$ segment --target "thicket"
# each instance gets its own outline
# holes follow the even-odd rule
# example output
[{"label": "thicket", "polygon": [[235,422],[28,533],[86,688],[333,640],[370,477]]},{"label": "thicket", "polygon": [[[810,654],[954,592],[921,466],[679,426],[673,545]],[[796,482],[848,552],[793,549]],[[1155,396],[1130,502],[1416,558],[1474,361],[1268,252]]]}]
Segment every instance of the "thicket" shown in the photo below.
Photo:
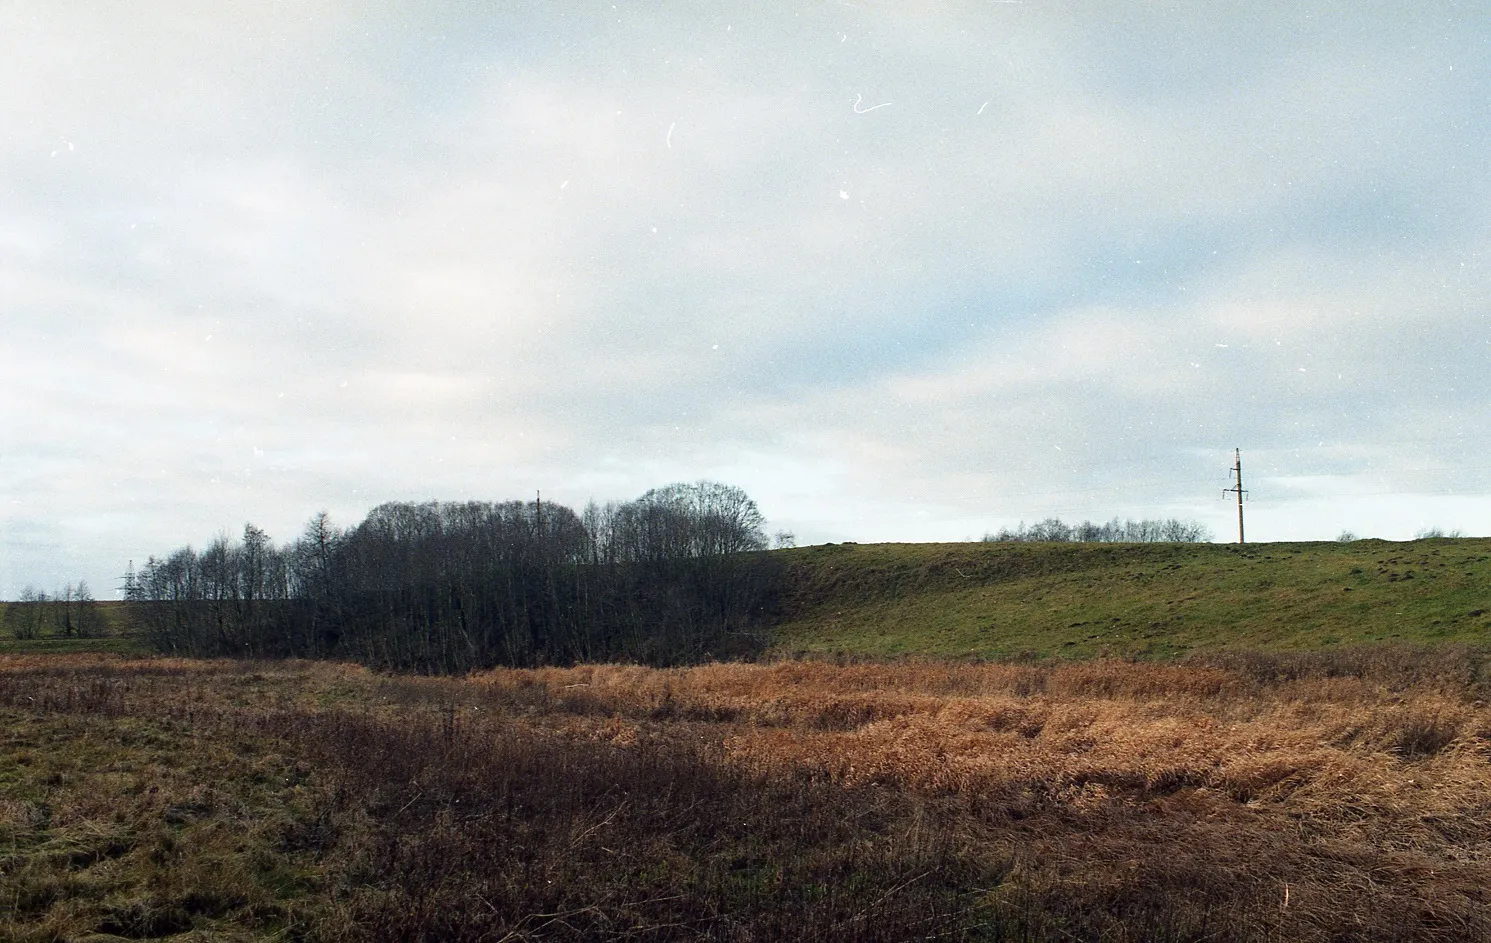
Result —
[{"label": "thicket", "polygon": [[86,638],[104,635],[107,627],[85,580],[75,584],[70,583],[50,594],[28,585],[21,593],[19,600],[6,605],[4,611],[4,626],[13,639],[30,640],[49,636]]},{"label": "thicket", "polygon": [[1065,542],[1190,543],[1209,542],[1212,537],[1211,530],[1201,523],[1173,518],[1164,519],[1122,520],[1116,517],[1105,523],[1096,523],[1089,520],[1069,525],[1055,516],[1027,526],[1023,521],[1014,529],[1002,528],[996,533],[985,534],[984,542]]},{"label": "thicket", "polygon": [[456,672],[494,665],[533,665],[623,659],[663,665],[750,654],[761,647],[765,624],[779,592],[781,564],[765,553],[764,519],[753,500],[740,489],[708,481],[650,490],[636,501],[587,506],[582,513],[552,502],[387,503],[345,532],[333,527],[324,513],[314,517],[297,540],[280,546],[251,524],[237,543],[222,535],[200,553],[188,546],[148,563],[126,580],[126,600],[149,641],[162,651],[194,655],[338,657],[383,666],[432,672]]}]

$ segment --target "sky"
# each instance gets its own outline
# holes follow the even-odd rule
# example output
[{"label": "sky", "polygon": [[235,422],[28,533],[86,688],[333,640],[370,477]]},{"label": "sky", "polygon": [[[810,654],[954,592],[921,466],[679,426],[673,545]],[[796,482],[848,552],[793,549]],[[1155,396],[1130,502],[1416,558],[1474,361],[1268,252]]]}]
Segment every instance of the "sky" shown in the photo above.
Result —
[{"label": "sky", "polygon": [[1341,2],[790,2],[148,2],[6,0],[0,21],[0,598],[84,579],[98,598],[115,596],[127,565],[254,524],[287,542],[321,509],[345,527],[387,500],[626,500],[671,481],[718,480],[745,487],[776,529],[808,542],[963,540],[1044,518],[1182,517],[1236,538],[1228,468],[1241,448],[1250,540],[1332,540],[1341,532],[1404,540],[1426,527],[1491,535],[1491,22],[1481,4]]}]

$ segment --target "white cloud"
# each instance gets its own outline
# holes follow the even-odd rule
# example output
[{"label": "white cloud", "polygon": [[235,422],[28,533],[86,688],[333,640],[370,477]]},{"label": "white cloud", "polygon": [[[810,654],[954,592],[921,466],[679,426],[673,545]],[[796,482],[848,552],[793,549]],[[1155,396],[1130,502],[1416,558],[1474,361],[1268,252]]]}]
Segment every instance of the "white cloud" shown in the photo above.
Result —
[{"label": "white cloud", "polygon": [[[413,6],[390,13],[329,1],[288,9],[12,4],[0,31],[0,358],[10,399],[0,414],[0,595],[82,576],[105,587],[126,561],[253,520],[283,539],[322,506],[347,523],[390,498],[507,497],[539,488],[561,500],[624,497],[671,479],[736,479],[803,539],[963,538],[1023,517],[1210,512],[1233,445],[1256,467],[1261,535],[1310,536],[1309,528],[1400,529],[1426,505],[1476,521],[1491,485],[1475,450],[1486,437],[1486,170],[1477,108],[1490,90],[1473,54],[1486,29],[1428,9],[1318,17],[1275,5],[1165,11],[1112,3],[1065,15],[1035,4],[688,9]],[[1336,525],[1352,488],[1372,491],[1375,518]]]}]

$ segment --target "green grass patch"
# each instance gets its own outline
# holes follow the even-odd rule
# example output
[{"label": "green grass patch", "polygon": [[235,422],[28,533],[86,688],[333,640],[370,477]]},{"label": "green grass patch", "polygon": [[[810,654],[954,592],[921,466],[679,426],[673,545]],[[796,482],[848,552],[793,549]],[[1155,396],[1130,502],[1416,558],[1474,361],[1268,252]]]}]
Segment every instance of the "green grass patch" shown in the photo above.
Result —
[{"label": "green grass patch", "polygon": [[1491,539],[1433,539],[1410,542],[1224,544],[928,544],[830,545],[790,551],[792,580],[783,621],[776,630],[775,651],[882,658],[899,656],[1085,658],[1103,655],[1157,659],[1216,649],[1299,650],[1379,642],[1422,644],[1491,640]]},{"label": "green grass patch", "polygon": [[0,637],[0,654],[94,653],[143,654],[152,651],[140,638],[132,636],[103,636],[87,638],[64,638],[46,637],[35,639],[17,639],[10,637]]},{"label": "green grass patch", "polygon": [[125,604],[118,601],[100,601],[91,604],[99,617],[97,624],[100,631],[88,637],[62,636],[50,628],[34,638],[16,638],[10,610],[19,609],[25,604],[13,603],[0,603],[0,654],[95,653],[142,654],[151,650],[139,636],[138,628],[131,621]]},{"label": "green grass patch", "polygon": [[266,737],[203,738],[193,728],[169,719],[71,714],[42,714],[0,709],[0,869],[5,873],[0,938],[19,941],[49,941],[101,935],[105,938],[151,939],[185,934],[178,939],[283,939],[310,918],[304,899],[314,884],[310,855],[288,847],[282,837],[296,828],[298,810],[305,805],[296,787],[302,777]]}]

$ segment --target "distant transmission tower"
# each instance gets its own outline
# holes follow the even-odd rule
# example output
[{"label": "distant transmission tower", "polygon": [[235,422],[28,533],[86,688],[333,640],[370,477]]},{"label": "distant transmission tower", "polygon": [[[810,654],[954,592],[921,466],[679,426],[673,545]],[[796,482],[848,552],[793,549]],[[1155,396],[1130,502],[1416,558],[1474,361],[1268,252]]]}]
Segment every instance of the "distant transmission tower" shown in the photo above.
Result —
[{"label": "distant transmission tower", "polygon": [[1244,523],[1243,510],[1244,496],[1247,492],[1242,488],[1242,476],[1240,454],[1240,449],[1235,449],[1235,464],[1229,471],[1235,482],[1232,488],[1223,489],[1224,498],[1231,493],[1236,493],[1238,516],[1238,544],[1245,544],[1244,533]]}]

